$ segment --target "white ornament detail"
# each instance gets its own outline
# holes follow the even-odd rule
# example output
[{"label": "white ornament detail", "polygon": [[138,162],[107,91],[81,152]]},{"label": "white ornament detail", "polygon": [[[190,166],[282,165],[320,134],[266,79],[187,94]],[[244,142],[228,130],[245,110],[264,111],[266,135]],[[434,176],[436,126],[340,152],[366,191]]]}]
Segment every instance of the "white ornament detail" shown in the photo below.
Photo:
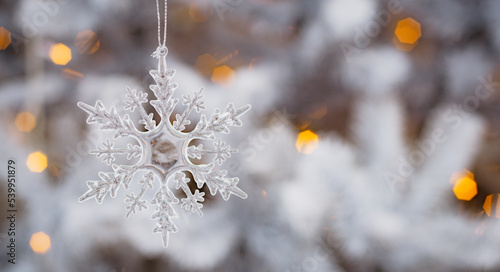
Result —
[{"label": "white ornament detail", "polygon": [[[128,144],[126,148],[115,148],[114,143],[108,140],[95,150],[89,151],[114,169],[111,173],[99,172],[99,181],[87,181],[88,191],[79,198],[80,203],[93,197],[100,204],[107,194],[114,198],[121,185],[127,190],[135,175],[140,172],[145,173],[139,181],[141,187],[140,192],[125,194],[127,216],[147,208],[147,202],[143,197],[146,191],[154,188],[155,180],[160,184],[150,204],[156,205],[156,210],[150,218],[157,221],[152,233],[161,233],[163,245],[167,248],[169,235],[178,231],[172,219],[178,217],[172,205],[180,203],[180,207],[197,214],[201,216],[205,193],[196,190],[193,194],[188,185],[190,181],[183,172],[191,172],[199,189],[206,184],[213,196],[219,191],[225,201],[233,194],[243,199],[247,198],[247,194],[237,187],[239,179],[226,177],[228,171],[215,169],[215,163],[220,165],[236,151],[215,135],[217,133],[230,133],[230,126],[243,126],[240,117],[251,108],[250,104],[237,109],[231,102],[222,113],[218,108],[209,119],[202,114],[200,120],[192,131],[183,131],[192,122],[188,119],[192,111],[200,112],[205,109],[202,92],[203,88],[191,95],[184,95],[182,104],[186,106],[183,112],[175,115],[175,121],[171,124],[170,117],[179,101],[172,97],[177,87],[176,83],[169,82],[175,73],[175,69],[167,69],[166,58],[168,51],[166,47],[162,45],[151,55],[158,59],[158,70],[151,70],[150,74],[157,84],[149,86],[157,99],[149,101],[161,118],[159,124],[155,122],[153,113],[147,113],[142,104],[148,102],[147,93],[127,88],[124,110],[132,112],[138,110],[141,117],[139,123],[144,125],[145,132],[139,131],[126,113],[122,118],[113,106],[107,111],[102,102],[98,100],[94,107],[78,101],[78,106],[89,114],[87,124],[99,123],[101,130],[114,131],[114,139],[122,137],[130,137],[136,140],[138,145]],[[140,158],[136,164],[130,165],[111,164],[115,159],[115,155],[126,155],[127,159]],[[214,149],[205,149],[202,144],[196,146],[188,144],[194,139],[213,140]],[[203,155],[213,155],[213,162],[206,164],[194,164],[189,158],[201,159]],[[186,197],[179,200],[170,189],[169,182],[173,182],[174,189],[181,189]]]}]

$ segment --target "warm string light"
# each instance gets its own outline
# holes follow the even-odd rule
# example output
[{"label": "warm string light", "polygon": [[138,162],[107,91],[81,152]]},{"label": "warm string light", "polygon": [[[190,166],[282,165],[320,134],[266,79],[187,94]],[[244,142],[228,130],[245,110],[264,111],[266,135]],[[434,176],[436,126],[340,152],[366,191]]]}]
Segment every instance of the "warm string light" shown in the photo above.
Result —
[{"label": "warm string light", "polygon": [[484,212],[486,213],[488,217],[493,217],[500,218],[500,194],[491,194],[486,197],[486,198],[483,205]]},{"label": "warm string light", "polygon": [[49,52],[49,56],[52,61],[54,64],[63,66],[67,64],[72,58],[72,56],[71,49],[64,44],[60,43],[59,43],[52,45]]},{"label": "warm string light", "polygon": [[29,112],[22,112],[17,115],[15,119],[15,124],[19,131],[24,132],[31,132],[36,126],[36,117],[32,114]]},{"label": "warm string light", "polygon": [[225,65],[214,68],[211,77],[211,81],[214,83],[227,87],[231,86],[234,82],[235,78],[235,74],[234,70],[229,67]]},{"label": "warm string light", "polygon": [[198,72],[202,75],[208,77],[210,77],[214,68],[216,67],[217,63],[217,62],[216,58],[209,54],[203,54],[198,57],[195,63],[195,67]]},{"label": "warm string light", "polygon": [[29,242],[30,246],[35,253],[40,254],[44,254],[48,252],[50,250],[51,246],[51,241],[49,236],[43,232],[38,232],[33,234]]},{"label": "warm string light", "polygon": [[203,75],[210,78],[213,83],[221,85],[227,87],[231,86],[234,82],[235,78],[235,71],[230,67],[226,65],[220,65],[233,57],[238,55],[238,50],[231,53],[219,60],[218,60],[213,56],[209,54],[204,54],[199,56],[195,63],[195,67],[198,72]]},{"label": "warm string light", "polygon": [[27,166],[29,170],[33,172],[40,173],[44,171],[47,167],[47,159],[46,155],[39,151],[32,153],[28,156],[26,163]]},{"label": "warm string light", "polygon": [[476,196],[478,192],[477,189],[477,185],[474,179],[474,175],[466,170],[462,173],[453,175],[452,180],[454,183],[453,191],[456,197],[460,200],[469,201]]},{"label": "warm string light", "polygon": [[98,38],[97,34],[90,30],[86,30],[78,33],[75,40],[75,44],[78,49],[80,54],[85,54],[90,55],[95,53],[100,47],[100,42]]},{"label": "warm string light", "polygon": [[5,50],[11,43],[11,35],[10,31],[9,31],[3,27],[0,27],[0,50]]},{"label": "warm string light", "polygon": [[299,152],[305,154],[310,154],[316,150],[318,146],[319,142],[319,137],[315,133],[310,130],[307,130],[300,132],[297,137],[296,143],[296,147]]},{"label": "warm string light", "polygon": [[410,51],[414,49],[418,43],[418,41],[421,37],[422,34],[421,29],[421,24],[412,18],[409,17],[399,21],[394,32],[394,37],[393,41],[397,49],[404,51]]}]

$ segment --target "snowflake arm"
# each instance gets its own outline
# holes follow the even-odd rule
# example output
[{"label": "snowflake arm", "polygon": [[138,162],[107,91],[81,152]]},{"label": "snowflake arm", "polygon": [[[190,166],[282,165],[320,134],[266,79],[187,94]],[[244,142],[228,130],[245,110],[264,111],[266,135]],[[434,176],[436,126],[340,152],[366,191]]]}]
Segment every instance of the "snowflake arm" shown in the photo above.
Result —
[{"label": "snowflake arm", "polygon": [[118,187],[121,183],[120,178],[114,175],[116,173],[108,173],[100,172],[99,175],[101,179],[100,181],[87,181],[87,185],[89,189],[86,193],[79,198],[79,201],[82,202],[91,198],[95,198],[98,203],[101,203],[108,192],[110,193],[111,197],[115,198]]},{"label": "snowflake arm", "polygon": [[187,152],[189,157],[192,158],[201,159],[203,154],[210,154],[214,155],[213,161],[218,163],[220,166],[227,158],[231,157],[231,153],[235,153],[238,151],[232,148],[219,138],[213,144],[216,148],[213,150],[203,149],[202,143],[197,146],[189,146]]},{"label": "snowflake arm", "polygon": [[200,203],[204,201],[203,195],[204,197],[205,193],[201,192],[201,194],[197,189],[194,194],[192,194],[187,184],[191,179],[186,178],[185,174],[181,172],[177,172],[173,177],[175,184],[175,188],[177,189],[181,188],[186,196],[186,198],[181,199],[181,208],[183,208],[194,213],[195,211],[198,215],[203,216],[201,209],[204,205]]},{"label": "snowflake arm", "polygon": [[200,111],[205,109],[204,103],[201,99],[203,98],[202,91],[203,93],[203,87],[198,92],[193,94],[192,96],[188,94],[183,96],[184,100],[182,104],[187,106],[181,115],[177,114],[176,117],[176,121],[174,121],[173,126],[176,130],[183,131],[186,125],[188,125],[192,122],[188,118],[194,108],[199,114]]},{"label": "snowflake arm", "polygon": [[213,170],[214,164],[212,163],[207,165],[194,165],[190,166],[190,171],[193,175],[199,189],[205,184],[207,184],[211,194],[214,195],[219,191],[223,197],[223,199],[227,201],[232,193],[233,194],[245,200],[249,196],[242,190],[236,186],[240,180],[237,178],[230,178],[226,177],[228,171],[222,170]]},{"label": "snowflake arm", "polygon": [[106,143],[103,143],[102,147],[98,147],[98,149],[89,151],[90,154],[95,154],[98,158],[103,157],[102,161],[109,165],[115,160],[114,154],[126,154],[129,161],[133,157],[139,157],[142,152],[141,146],[129,144],[128,143],[127,148],[114,148],[114,144],[108,139]]},{"label": "snowflake arm", "polygon": [[178,229],[171,219],[179,217],[173,208],[171,204],[177,204],[179,201],[174,195],[166,186],[162,186],[157,192],[151,203],[157,206],[155,213],[150,218],[157,221],[157,223],[153,230],[153,233],[160,233],[162,237],[162,242],[164,247],[168,247],[169,235],[171,233],[176,233]]},{"label": "snowflake arm", "polygon": [[233,194],[243,199],[245,199],[248,197],[246,193],[236,186],[239,182],[239,178],[230,178],[226,177],[228,171],[222,170],[216,170],[218,171],[213,171],[209,174],[205,176],[205,180],[212,195],[215,195],[218,190],[220,192],[224,200],[228,200],[231,194]]},{"label": "snowflake arm", "polygon": [[149,188],[154,189],[153,182],[155,178],[154,174],[151,172],[147,172],[144,176],[139,182],[139,184],[142,184],[141,190],[136,197],[134,193],[129,194],[125,194],[126,198],[125,202],[130,203],[126,208],[126,209],[130,211],[126,214],[127,219],[131,213],[135,213],[137,208],[138,211],[140,211],[143,209],[147,209],[147,204],[146,206],[147,201],[142,199],[143,196],[147,189]]},{"label": "snowflake arm", "polygon": [[117,166],[119,165],[114,165],[112,166],[114,170],[116,175],[120,178],[121,183],[123,184],[126,189],[128,189],[131,182],[135,174],[140,170],[142,170],[142,167],[138,165],[131,166],[123,165]]},{"label": "snowflake arm", "polygon": [[147,114],[142,104],[148,101],[147,98],[147,94],[137,90],[126,87],[127,92],[125,102],[124,100],[125,106],[125,110],[128,110],[132,112],[138,107],[141,117],[140,124],[144,124],[146,130],[152,130],[156,127],[156,123],[153,119],[153,113]]},{"label": "snowflake arm", "polygon": [[242,126],[242,121],[241,123],[240,117],[249,110],[250,110],[251,106],[250,105],[246,105],[238,109],[236,109],[232,103],[229,103],[224,112],[221,113],[217,108],[208,120],[205,115],[201,116],[200,120],[192,134],[193,138],[208,139],[215,139],[215,133],[220,133],[229,134],[230,131],[229,126],[234,126],[238,127]]},{"label": "snowflake arm", "polygon": [[88,125],[89,124],[97,123],[101,124],[100,129],[105,130],[115,131],[114,139],[127,136],[137,135],[137,130],[127,115],[122,118],[118,115],[115,108],[111,107],[109,111],[106,110],[103,104],[100,100],[97,100],[96,105],[93,107],[82,102],[78,102],[78,106],[90,115],[87,120]]}]

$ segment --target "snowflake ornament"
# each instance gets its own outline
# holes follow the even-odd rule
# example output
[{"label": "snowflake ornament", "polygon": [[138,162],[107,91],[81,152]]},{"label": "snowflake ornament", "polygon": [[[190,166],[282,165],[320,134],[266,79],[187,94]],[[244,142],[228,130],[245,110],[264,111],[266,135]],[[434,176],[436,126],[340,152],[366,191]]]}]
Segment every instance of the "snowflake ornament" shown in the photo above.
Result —
[{"label": "snowflake ornament", "polygon": [[[157,221],[152,233],[161,233],[164,248],[168,246],[169,234],[177,232],[177,228],[172,219],[178,217],[173,206],[180,203],[180,207],[197,214],[201,216],[205,193],[198,190],[206,184],[213,196],[219,191],[225,201],[233,194],[244,199],[248,195],[237,186],[239,179],[227,177],[227,170],[215,170],[215,164],[220,165],[236,151],[219,138],[215,138],[217,133],[229,134],[231,126],[243,126],[240,117],[251,108],[250,104],[237,108],[230,102],[223,112],[217,109],[209,119],[203,114],[193,130],[185,131],[190,122],[189,117],[193,111],[200,112],[205,109],[202,92],[203,88],[193,94],[183,96],[184,112],[175,115],[175,121],[171,123],[170,118],[180,99],[172,98],[178,84],[170,82],[176,70],[167,68],[166,58],[168,51],[166,45],[160,45],[152,56],[158,59],[158,69],[149,71],[155,82],[150,88],[156,99],[149,101],[160,117],[160,121],[157,125],[152,112],[148,114],[142,104],[148,103],[147,94],[127,87],[124,109],[131,112],[138,111],[141,117],[139,123],[144,125],[144,131],[138,130],[127,114],[121,117],[113,106],[108,111],[98,99],[94,107],[78,101],[78,106],[89,114],[87,124],[99,123],[102,131],[114,131],[114,139],[131,136],[138,145],[129,144],[123,148],[118,147],[109,139],[95,150],[89,151],[108,165],[112,166],[114,172],[99,172],[100,181],[87,181],[88,191],[79,198],[80,202],[93,198],[100,204],[107,194],[114,198],[120,186],[128,190],[135,176],[141,173],[142,177],[138,182],[140,186],[140,192],[126,194],[127,212],[126,217],[147,208],[148,201],[144,198],[146,191],[156,189],[154,196],[149,202],[157,207],[150,219]],[[113,164],[116,155],[126,155],[128,160],[137,158],[138,162],[131,165],[123,165]],[[189,143],[196,139],[213,141],[213,149],[207,149],[201,144],[196,146]],[[205,155],[213,157],[213,162],[206,164],[195,164],[190,159],[200,159]],[[191,173],[198,188],[192,193],[188,185],[191,179],[186,176],[186,171]],[[172,191],[171,187],[181,190],[185,196],[179,200]]]}]

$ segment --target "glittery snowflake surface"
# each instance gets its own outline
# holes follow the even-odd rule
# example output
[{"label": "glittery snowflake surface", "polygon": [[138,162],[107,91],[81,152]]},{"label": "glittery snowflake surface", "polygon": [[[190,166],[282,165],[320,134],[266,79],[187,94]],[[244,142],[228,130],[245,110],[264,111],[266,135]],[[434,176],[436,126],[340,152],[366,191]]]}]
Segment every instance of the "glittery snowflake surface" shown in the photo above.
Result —
[{"label": "glittery snowflake surface", "polygon": [[[180,207],[197,214],[201,215],[205,193],[196,189],[193,193],[187,184],[192,180],[185,173],[191,173],[199,190],[206,184],[213,196],[219,191],[225,201],[233,194],[244,199],[248,195],[237,187],[239,179],[235,177],[227,177],[227,171],[215,169],[216,164],[220,165],[236,151],[219,138],[215,138],[217,133],[229,134],[231,126],[242,126],[240,117],[251,108],[249,104],[237,109],[231,102],[223,111],[216,109],[210,118],[202,114],[194,129],[185,132],[186,126],[190,124],[189,116],[194,111],[199,112],[205,109],[202,93],[203,88],[190,95],[184,95],[182,103],[185,107],[182,113],[175,115],[175,121],[171,123],[170,118],[179,100],[173,97],[177,84],[170,82],[176,70],[167,68],[166,59],[168,49],[164,46],[159,46],[153,55],[158,61],[158,69],[149,71],[156,84],[149,86],[156,99],[149,101],[160,117],[160,121],[157,125],[153,113],[147,113],[143,104],[148,102],[147,93],[128,88],[126,89],[125,110],[132,112],[138,111],[141,117],[139,123],[145,126],[143,131],[139,130],[127,115],[120,116],[112,106],[108,111],[99,99],[93,107],[79,101],[78,106],[89,114],[87,124],[100,123],[100,129],[114,132],[114,139],[131,136],[138,144],[129,144],[125,147],[115,147],[115,143],[109,139],[95,150],[89,151],[108,165],[112,165],[113,172],[99,172],[100,181],[87,180],[88,191],[78,199],[81,202],[94,197],[100,204],[108,193],[113,198],[121,186],[128,190],[135,176],[139,176],[140,191],[126,194],[127,216],[147,208],[148,202],[157,208],[150,218],[157,221],[152,233],[161,233],[163,245],[167,248],[169,235],[178,231],[172,219],[178,216],[173,206],[180,203]],[[130,165],[113,164],[116,155],[126,155],[127,159],[136,159],[137,163]],[[205,148],[202,144],[189,145],[195,139],[213,141],[213,148]],[[201,159],[205,156],[210,156],[214,161],[207,164],[194,164],[191,159]],[[172,187],[182,191],[184,196],[180,201],[172,191]],[[152,199],[144,199],[147,190],[157,190]]]}]

